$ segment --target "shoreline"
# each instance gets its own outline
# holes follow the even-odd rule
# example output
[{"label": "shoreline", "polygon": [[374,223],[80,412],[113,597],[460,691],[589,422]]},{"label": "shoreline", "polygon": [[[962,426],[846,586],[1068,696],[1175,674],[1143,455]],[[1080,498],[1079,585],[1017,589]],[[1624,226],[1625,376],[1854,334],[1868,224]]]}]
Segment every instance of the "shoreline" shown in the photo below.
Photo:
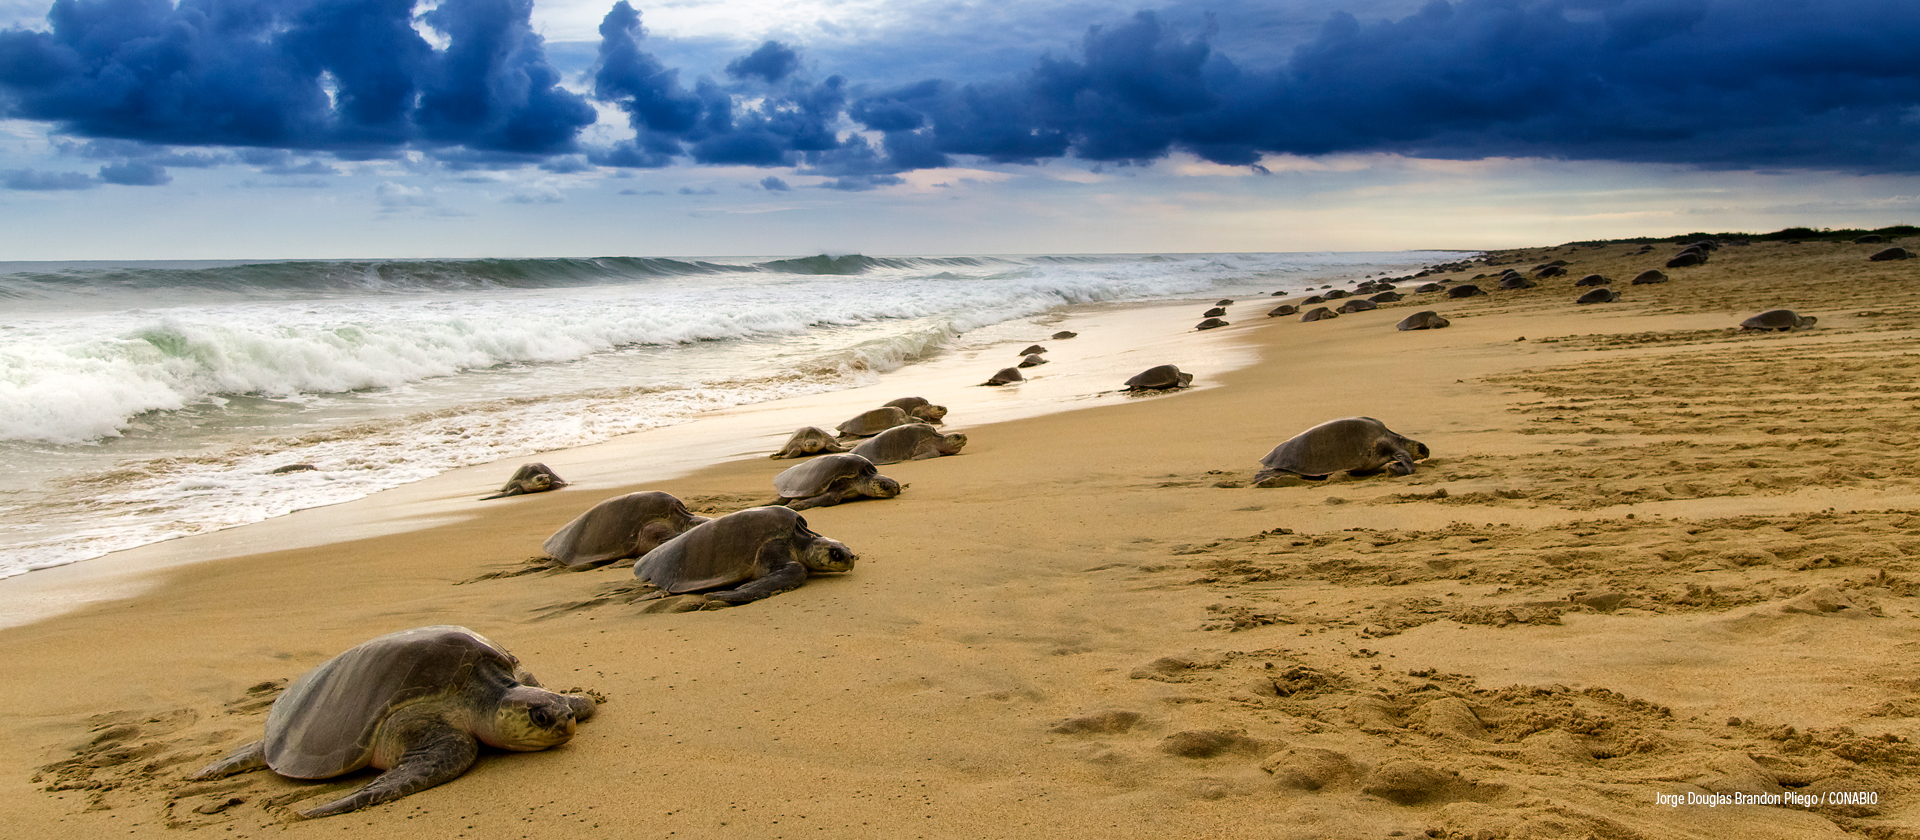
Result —
[{"label": "shoreline", "polygon": [[[1920,386],[1904,316],[1913,267],[1853,262],[1843,248],[1767,244],[1728,250],[1661,287],[1626,287],[1611,308],[1575,307],[1567,282],[1433,306],[1425,299],[1312,324],[1234,310],[1231,327],[1190,336],[1191,316],[1168,334],[1259,354],[1207,388],[976,423],[1001,407],[947,403],[970,441],[963,455],[883,467],[909,487],[899,498],[808,510],[808,523],[861,555],[855,570],[734,610],[656,615],[587,600],[631,576],[626,569],[485,579],[520,567],[547,534],[598,497],[663,488],[705,511],[759,502],[785,462],[746,457],[707,465],[660,485],[620,483],[614,456],[575,489],[510,499],[476,517],[318,547],[284,547],[171,569],[151,592],[0,632],[0,666],[32,677],[0,688],[0,731],[22,749],[0,781],[0,814],[59,838],[204,829],[240,838],[344,830],[379,839],[468,832],[603,836],[1047,837],[1063,830],[1110,837],[1394,834],[1812,837],[1920,829],[1911,773],[1920,689],[1890,669],[1914,638],[1920,483],[1885,462],[1916,436],[1902,420]],[[288,798],[335,788],[254,774],[193,786],[178,777],[257,731],[265,703],[247,692],[383,632],[430,623],[464,623],[506,646],[549,686],[593,688],[609,701],[564,748],[484,758],[461,778],[390,804],[309,823],[285,823]],[[1433,448],[1416,473],[1262,489],[1246,486],[1262,454],[1292,433],[1334,416],[1369,415]],[[1785,793],[1873,790],[1877,806],[1671,808],[1660,797]],[[1739,336],[1738,318],[1782,303],[1822,316],[1812,332]],[[1520,269],[1555,255],[1615,276],[1645,260],[1614,248],[1524,250]],[[1392,322],[1419,308],[1438,308],[1454,321],[1446,330],[1395,333]],[[392,517],[432,517],[451,492],[412,508],[388,501]]]}]

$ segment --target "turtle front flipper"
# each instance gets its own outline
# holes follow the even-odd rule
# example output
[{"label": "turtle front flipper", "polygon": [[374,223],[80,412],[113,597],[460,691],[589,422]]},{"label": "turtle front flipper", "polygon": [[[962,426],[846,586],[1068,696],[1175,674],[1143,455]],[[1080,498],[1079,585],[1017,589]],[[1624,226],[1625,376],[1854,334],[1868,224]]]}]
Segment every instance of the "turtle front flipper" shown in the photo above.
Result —
[{"label": "turtle front flipper", "polygon": [[[785,553],[785,562],[773,562],[763,567],[771,571],[723,593],[706,593],[708,600],[717,600],[723,604],[747,604],[801,587],[801,583],[806,583],[806,567],[793,557],[793,551],[790,547]],[[766,558],[766,552],[761,553],[762,558]]]},{"label": "turtle front flipper", "polygon": [[236,774],[265,768],[268,766],[265,757],[265,741],[261,740],[239,747],[219,760],[199,770],[188,777],[189,781],[203,781],[217,779]]},{"label": "turtle front flipper", "polygon": [[438,715],[427,713],[409,715],[404,710],[383,723],[375,745],[376,755],[398,754],[399,758],[382,774],[364,787],[345,797],[299,813],[302,818],[316,818],[344,813],[400,798],[457,778],[475,762],[479,746],[473,735],[442,720]]}]

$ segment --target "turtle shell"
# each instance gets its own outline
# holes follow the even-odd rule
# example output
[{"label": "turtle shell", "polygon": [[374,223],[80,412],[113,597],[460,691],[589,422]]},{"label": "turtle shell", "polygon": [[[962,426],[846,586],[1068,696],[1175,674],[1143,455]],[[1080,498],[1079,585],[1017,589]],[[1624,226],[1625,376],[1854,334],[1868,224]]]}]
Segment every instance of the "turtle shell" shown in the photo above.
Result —
[{"label": "turtle shell", "polygon": [[499,646],[465,627],[442,625],[403,630],[365,642],[315,667],[289,685],[268,712],[264,753],[268,766],[281,775],[304,779],[329,778],[363,768],[371,762],[376,729],[389,713],[404,704],[436,697],[450,698],[471,709],[486,710],[494,708],[507,690],[521,684],[516,676],[518,660]]},{"label": "turtle shell", "polygon": [[1486,294],[1485,292],[1476,285],[1472,284],[1464,284],[1447,289],[1446,293],[1449,298],[1456,299]]},{"label": "turtle shell", "polygon": [[1415,293],[1428,293],[1442,291],[1445,287],[1438,283],[1426,283],[1415,288]]},{"label": "turtle shell", "polygon": [[1404,296],[1392,290],[1385,290],[1371,296],[1366,299],[1375,304],[1397,302],[1403,300]]},{"label": "turtle shell", "polygon": [[1203,318],[1217,318],[1225,315],[1228,311],[1223,307],[1213,307],[1203,313]]},{"label": "turtle shell", "polygon": [[920,460],[957,453],[967,440],[963,434],[944,435],[928,424],[908,424],[887,430],[879,435],[862,442],[852,450],[852,454],[860,456],[877,465],[890,464],[913,460]]},{"label": "turtle shell", "polygon": [[782,499],[808,498],[826,492],[837,481],[877,475],[878,471],[874,464],[861,455],[849,453],[840,453],[822,456],[787,469],[772,479],[775,490]]},{"label": "turtle shell", "polygon": [[1337,318],[1338,314],[1328,307],[1321,306],[1302,314],[1301,322],[1310,322]]},{"label": "turtle shell", "polygon": [[1782,331],[1813,326],[1817,319],[1800,316],[1792,310],[1776,309],[1763,312],[1744,320],[1741,325],[1742,329],[1755,330],[1767,329]]},{"label": "turtle shell", "polygon": [[1599,274],[1589,274],[1575,281],[1574,286],[1579,287],[1608,286],[1611,281],[1606,276]]},{"label": "turtle shell", "polygon": [[1205,330],[1212,329],[1229,325],[1229,322],[1219,318],[1208,318],[1197,325],[1196,330]]},{"label": "turtle shell", "polygon": [[1635,276],[1630,282],[1631,285],[1641,285],[1654,284],[1668,282],[1669,278],[1665,273],[1657,269],[1650,269]]},{"label": "turtle shell", "polygon": [[821,536],[809,529],[802,515],[782,506],[749,508],[708,521],[655,548],[635,563],[635,576],[673,594],[697,592],[733,586],[764,575],[768,571],[757,566],[762,549],[771,542],[786,541],[800,551]]},{"label": "turtle shell", "polygon": [[1031,367],[1046,364],[1048,360],[1040,354],[1028,354],[1017,366],[1023,368]]},{"label": "turtle shell", "polygon": [[795,431],[780,451],[768,456],[773,459],[797,458],[824,452],[833,453],[846,451],[846,447],[839,443],[831,433],[817,427],[808,426]]},{"label": "turtle shell", "polygon": [[1125,385],[1128,390],[1153,389],[1167,389],[1187,386],[1191,383],[1192,375],[1181,371],[1177,366],[1169,364],[1153,367],[1127,380]]},{"label": "turtle shell", "polygon": [[679,499],[665,492],[645,491],[615,497],[599,503],[554,533],[542,545],[546,554],[568,567],[587,568],[619,560],[638,557],[664,542],[707,520],[691,513]]},{"label": "turtle shell", "polygon": [[1065,340],[1073,338],[1077,336],[1077,333],[1072,331],[1061,331],[1054,333],[1051,337],[1052,340]]},{"label": "turtle shell", "polygon": [[1031,344],[1018,354],[1024,356],[1043,353],[1047,352],[1046,348],[1037,344]]},{"label": "turtle shell", "polygon": [[1324,476],[1343,471],[1376,469],[1393,461],[1393,450],[1404,449],[1416,458],[1426,457],[1426,446],[1392,432],[1379,420],[1368,417],[1349,417],[1329,421],[1311,428],[1282,443],[1260,461],[1267,470],[1288,472],[1304,476]]},{"label": "turtle shell", "polygon": [[1614,302],[1619,299],[1619,294],[1605,287],[1592,289],[1579,296],[1576,301],[1577,304],[1588,304]]},{"label": "turtle shell", "polygon": [[1434,311],[1428,310],[1414,313],[1396,324],[1396,329],[1402,331],[1433,329],[1443,328],[1449,326],[1451,322]]},{"label": "turtle shell", "polygon": [[840,424],[837,428],[844,436],[871,436],[898,425],[913,422],[907,411],[901,407],[888,405],[865,412]]},{"label": "turtle shell", "polygon": [[1900,260],[1914,258],[1916,254],[1901,247],[1893,247],[1875,253],[1869,257],[1869,261],[1883,261]]},{"label": "turtle shell", "polygon": [[1017,367],[1008,367],[1000,370],[983,384],[993,386],[1002,385],[1026,380]]},{"label": "turtle shell", "polygon": [[1350,313],[1373,310],[1378,308],[1377,304],[1362,298],[1355,298],[1347,300],[1336,310],[1341,313]]},{"label": "turtle shell", "polygon": [[921,397],[908,397],[889,401],[885,406],[898,407],[907,412],[911,422],[925,422],[933,424],[941,424],[949,410],[944,406],[936,405]]},{"label": "turtle shell", "polygon": [[1298,310],[1296,306],[1288,304],[1282,304],[1267,313],[1269,317],[1276,317],[1297,314]]}]

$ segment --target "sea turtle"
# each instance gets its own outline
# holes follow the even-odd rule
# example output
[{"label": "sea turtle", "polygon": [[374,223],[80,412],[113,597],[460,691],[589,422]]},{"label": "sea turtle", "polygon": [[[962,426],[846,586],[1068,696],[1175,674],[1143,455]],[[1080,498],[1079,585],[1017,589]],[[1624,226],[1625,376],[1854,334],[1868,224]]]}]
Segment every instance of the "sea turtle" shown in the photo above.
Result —
[{"label": "sea turtle", "polygon": [[1614,302],[1619,301],[1619,294],[1609,288],[1601,287],[1592,289],[1579,296],[1576,300],[1576,304],[1588,304]]},{"label": "sea turtle", "polygon": [[908,424],[887,430],[879,435],[862,442],[852,450],[852,454],[860,456],[877,465],[881,465],[957,454],[967,442],[967,435],[960,433],[942,434],[931,426],[924,424]]},{"label": "sea turtle", "polygon": [[1869,261],[1884,261],[1901,260],[1915,258],[1915,253],[1901,247],[1893,247],[1875,253],[1869,257]]},{"label": "sea turtle", "polygon": [[1321,306],[1308,311],[1303,314],[1300,320],[1303,322],[1309,322],[1333,319],[1338,317],[1338,314],[1328,307]]},{"label": "sea turtle", "polygon": [[1663,272],[1657,269],[1649,269],[1638,274],[1630,281],[1630,285],[1644,285],[1669,282],[1669,277]]},{"label": "sea turtle", "polygon": [[567,482],[562,479],[552,470],[542,463],[527,463],[518,468],[498,492],[487,496],[483,496],[481,500],[487,500],[510,496],[542,492],[566,486]]},{"label": "sea turtle", "polygon": [[1366,299],[1376,304],[1383,303],[1398,302],[1405,297],[1399,293],[1391,290],[1385,290],[1371,296]]},{"label": "sea turtle", "polygon": [[1447,297],[1451,299],[1458,299],[1487,294],[1479,286],[1472,284],[1464,284],[1458,286],[1452,287],[1446,290]]},{"label": "sea turtle", "polygon": [[1046,364],[1049,361],[1042,355],[1037,353],[1026,355],[1016,367],[1025,368]]},{"label": "sea turtle", "polygon": [[1762,312],[1743,321],[1741,325],[1741,330],[1756,331],[1763,330],[1786,331],[1809,328],[1816,324],[1817,318],[1813,316],[1801,316],[1791,310],[1783,309],[1775,309]]},{"label": "sea turtle", "polygon": [[903,489],[895,479],[880,475],[872,462],[857,454],[842,453],[823,456],[787,469],[773,479],[773,485],[780,498],[779,503],[796,511],[834,505],[860,497],[883,499],[896,497]]},{"label": "sea turtle", "polygon": [[1446,288],[1441,283],[1426,283],[1415,288],[1415,293],[1428,293],[1442,291]]},{"label": "sea turtle", "polygon": [[1322,295],[1323,299],[1328,301],[1350,297],[1350,293],[1344,290],[1334,289],[1326,292]]},{"label": "sea turtle", "polygon": [[1448,327],[1451,322],[1434,311],[1428,310],[1414,313],[1396,324],[1396,329],[1402,331],[1433,329]]},{"label": "sea turtle", "polygon": [[1220,307],[1230,306],[1234,303],[1234,299],[1222,299],[1216,302],[1215,306]]},{"label": "sea turtle", "polygon": [[884,406],[861,413],[837,426],[841,440],[874,436],[887,429],[916,421],[905,410],[897,406]]},{"label": "sea turtle", "polygon": [[1704,252],[1692,251],[1683,251],[1667,261],[1664,267],[1671,268],[1696,266],[1706,263],[1706,256]]},{"label": "sea turtle", "polygon": [[[1503,278],[1499,284],[1499,288],[1506,290],[1511,290],[1528,289],[1537,287],[1537,283],[1522,276],[1515,275]],[[1550,275],[1540,275],[1543,276],[1552,276]]]},{"label": "sea turtle", "polygon": [[639,557],[664,542],[707,520],[690,512],[678,498],[662,491],[642,491],[614,497],[600,502],[558,530],[543,543],[542,550],[563,566],[574,569],[588,569],[615,561]]},{"label": "sea turtle", "polygon": [[1268,317],[1276,317],[1297,314],[1299,309],[1296,306],[1288,304],[1282,304],[1267,313]]},{"label": "sea turtle", "polygon": [[1414,462],[1431,456],[1425,445],[1388,430],[1381,421],[1368,417],[1349,417],[1326,422],[1311,428],[1280,444],[1261,461],[1264,468],[1253,478],[1256,485],[1291,475],[1319,481],[1334,473],[1347,472],[1351,475],[1372,475],[1385,467],[1397,475],[1408,475],[1415,471]]},{"label": "sea turtle", "polygon": [[1320,295],[1312,295],[1302,300],[1299,304],[1303,306],[1320,304],[1325,302],[1326,298]]},{"label": "sea turtle", "polygon": [[1065,340],[1073,338],[1077,336],[1077,332],[1069,331],[1060,331],[1053,334],[1050,338],[1053,340]]},{"label": "sea turtle", "polygon": [[1377,304],[1362,298],[1353,298],[1346,301],[1338,307],[1336,311],[1343,314],[1373,310],[1378,308]]},{"label": "sea turtle", "polygon": [[1126,381],[1124,390],[1131,391],[1178,389],[1189,386],[1192,380],[1192,374],[1183,372],[1176,365],[1166,364],[1147,369]]},{"label": "sea turtle", "polygon": [[1046,348],[1037,344],[1031,344],[1017,355],[1026,356],[1036,354],[1042,354],[1047,352]]},{"label": "sea turtle", "polygon": [[210,780],[263,767],[296,779],[326,779],[371,766],[386,771],[350,795],[299,813],[308,818],[335,815],[396,799],[454,779],[475,762],[481,744],[514,751],[533,751],[563,745],[596,709],[593,698],[546,691],[507,651],[466,627],[439,625],[404,630],[367,641],[315,667],[289,685],[268,711],[264,739],[244,746],[193,774],[190,780]]},{"label": "sea turtle", "polygon": [[1008,367],[1000,370],[987,380],[983,385],[992,386],[998,386],[1026,380],[1024,376],[1017,367]]},{"label": "sea turtle", "polygon": [[1585,287],[1606,286],[1610,285],[1610,280],[1606,276],[1599,274],[1589,274],[1575,281],[1574,284],[1577,287]]},{"label": "sea turtle", "polygon": [[1560,276],[1564,275],[1568,273],[1562,265],[1550,265],[1539,267],[1534,273],[1534,276],[1541,279]]},{"label": "sea turtle", "polygon": [[1852,239],[1852,244],[1878,244],[1886,241],[1884,236],[1877,234],[1866,234]]},{"label": "sea turtle", "polygon": [[728,605],[743,604],[797,588],[813,573],[850,571],[857,558],[844,544],[812,532],[801,514],[780,505],[748,508],[711,520],[654,549],[636,562],[633,575],[669,594],[701,593],[711,602]]},{"label": "sea turtle", "polygon": [[834,453],[846,451],[846,447],[836,440],[832,434],[818,427],[809,426],[796,430],[780,450],[770,455],[771,459],[799,458],[821,453]]},{"label": "sea turtle", "polygon": [[1209,318],[1199,323],[1196,327],[1197,330],[1205,330],[1212,329],[1229,325],[1229,322],[1219,318]]},{"label": "sea turtle", "polygon": [[885,407],[896,407],[905,410],[911,419],[910,422],[923,422],[939,426],[948,412],[947,407],[933,404],[925,398],[915,396],[897,399],[884,403]]},{"label": "sea turtle", "polygon": [[1203,318],[1209,319],[1216,318],[1226,315],[1227,311],[1224,307],[1214,307],[1209,309],[1203,314]]}]

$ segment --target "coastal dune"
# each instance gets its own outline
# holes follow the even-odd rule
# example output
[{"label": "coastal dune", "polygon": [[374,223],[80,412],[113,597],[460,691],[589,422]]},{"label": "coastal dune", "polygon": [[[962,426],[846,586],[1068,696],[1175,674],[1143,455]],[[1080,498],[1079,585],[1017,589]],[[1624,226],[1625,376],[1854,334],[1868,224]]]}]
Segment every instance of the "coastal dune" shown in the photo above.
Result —
[{"label": "coastal dune", "polygon": [[[9,746],[0,777],[0,817],[41,837],[157,836],[560,837],[1744,837],[1901,836],[1919,832],[1920,680],[1913,674],[1920,482],[1911,467],[1920,363],[1913,353],[1920,275],[1911,261],[1871,262],[1869,247],[1813,241],[1725,247],[1661,285],[1626,284],[1670,255],[1620,243],[1493,253],[1491,261],[1521,271],[1562,258],[1570,275],[1456,301],[1432,292],[1321,322],[1264,316],[1281,299],[1236,301],[1221,328],[1191,333],[1204,301],[1102,314],[1021,387],[1105,390],[1167,356],[1204,388],[1090,399],[1085,408],[1033,415],[979,382],[1015,355],[958,358],[810,406],[829,427],[850,400],[925,392],[970,439],[963,454],[881,468],[908,488],[898,498],[807,510],[809,525],[859,554],[857,568],[736,609],[658,614],[623,599],[631,564],[584,572],[528,571],[544,537],[602,498],[663,489],[709,517],[772,500],[771,477],[794,462],[764,459],[795,426],[750,409],[714,421],[755,427],[751,456],[625,483],[622,465],[646,458],[631,449],[542,455],[573,487],[489,502],[473,502],[512,467],[460,471],[472,489],[388,511],[377,533],[356,529],[352,512],[317,510],[226,533],[212,559],[155,572],[144,591],[0,630],[0,735]],[[263,772],[192,784],[184,776],[258,733],[281,683],[366,638],[426,624],[465,624],[508,648],[547,686],[605,698],[569,744],[540,753],[486,753],[462,778],[388,804],[308,823],[290,815],[369,779],[295,783]],[[1416,473],[1251,486],[1260,457],[1299,430],[1350,414],[1370,416],[1432,448]],[[1101,317],[1162,319],[1174,326],[1139,349],[1076,371],[1072,342],[1094,344]],[[1812,330],[1742,334],[1740,321],[1772,307],[1820,317]],[[1574,277],[1609,274],[1619,302],[1578,306]],[[1393,324],[1424,308],[1450,319],[1447,329],[1399,332]],[[1425,278],[1470,282],[1484,265]]]}]

